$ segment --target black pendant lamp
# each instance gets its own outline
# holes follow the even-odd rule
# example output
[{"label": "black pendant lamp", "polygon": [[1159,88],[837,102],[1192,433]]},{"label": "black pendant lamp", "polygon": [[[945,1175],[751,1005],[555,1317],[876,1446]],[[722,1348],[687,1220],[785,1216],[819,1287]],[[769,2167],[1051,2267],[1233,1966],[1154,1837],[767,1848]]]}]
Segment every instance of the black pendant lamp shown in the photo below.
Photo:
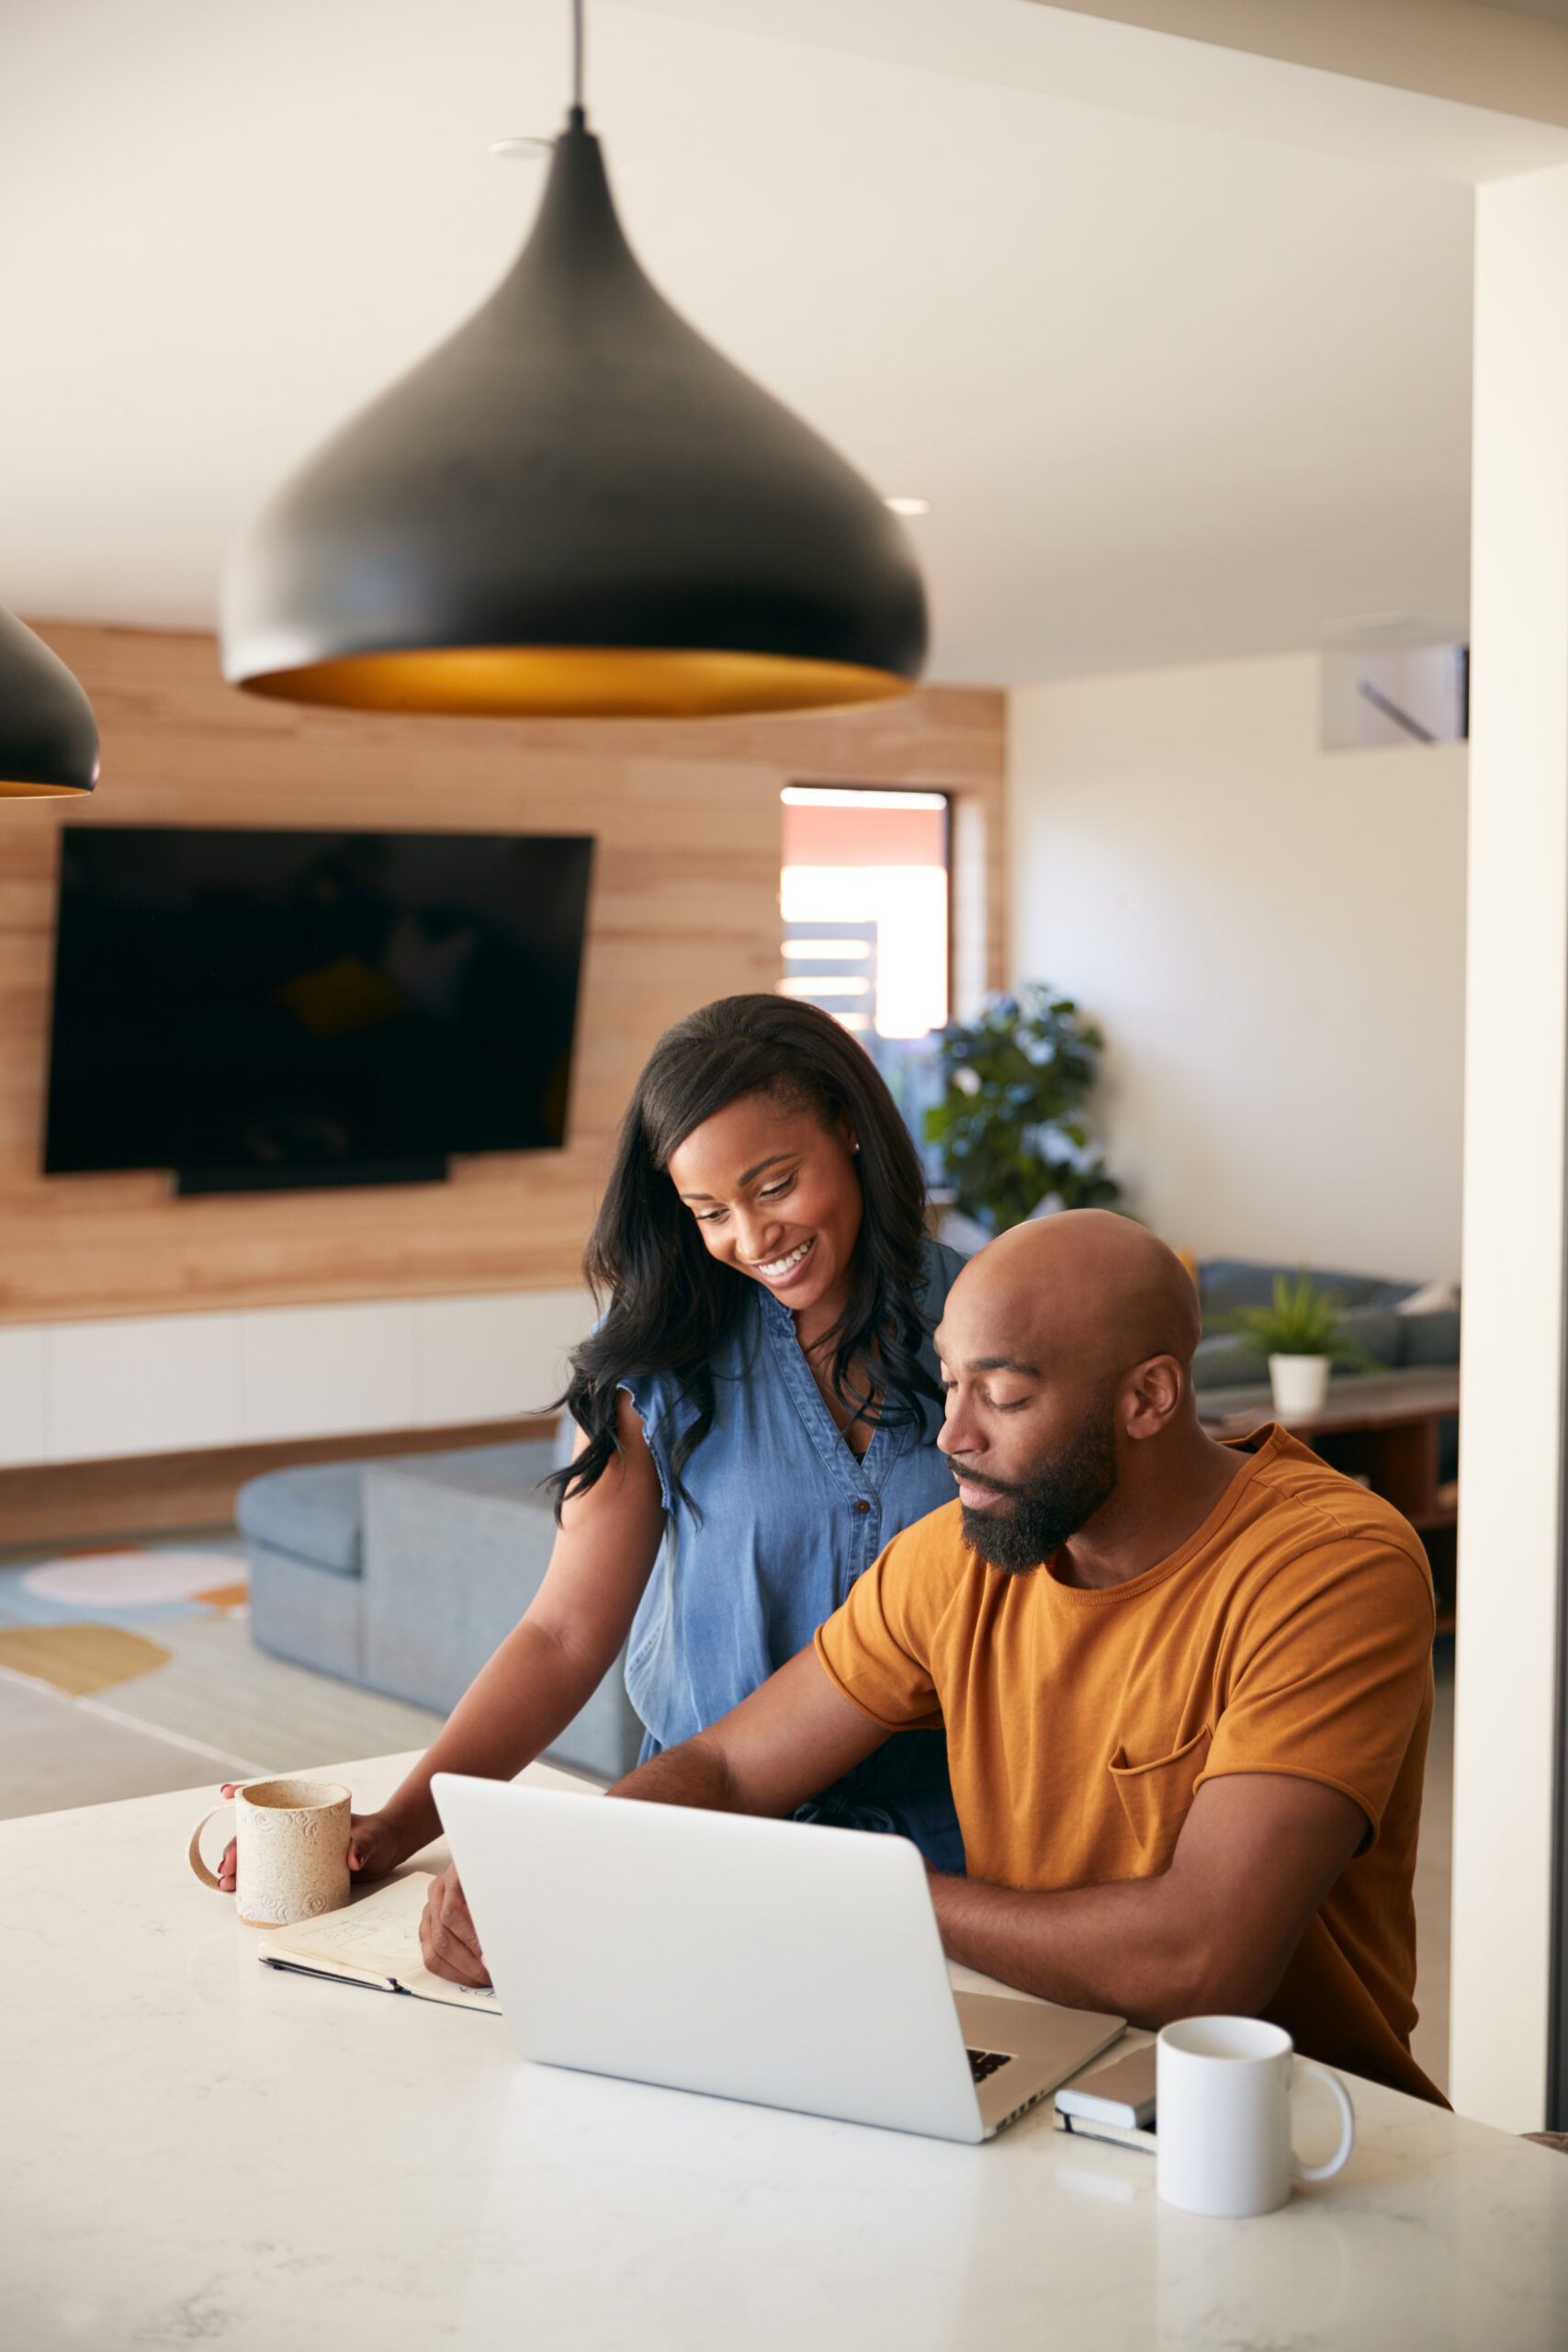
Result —
[{"label": "black pendant lamp", "polygon": [[0,798],[88,793],[96,786],[99,769],[98,734],[88,698],[70,670],[31,630],[6,610],[0,608]]},{"label": "black pendant lamp", "polygon": [[904,532],[873,489],[818,435],[698,335],[656,291],[627,248],[581,102],[581,0],[576,0],[576,98],[554,151],[536,228],[507,277],[465,325],[337,433],[276,492],[232,552],[223,596],[223,668],[233,684],[287,700],[403,711],[491,715],[698,716],[874,701],[908,691],[920,672],[927,639],[923,588]]}]

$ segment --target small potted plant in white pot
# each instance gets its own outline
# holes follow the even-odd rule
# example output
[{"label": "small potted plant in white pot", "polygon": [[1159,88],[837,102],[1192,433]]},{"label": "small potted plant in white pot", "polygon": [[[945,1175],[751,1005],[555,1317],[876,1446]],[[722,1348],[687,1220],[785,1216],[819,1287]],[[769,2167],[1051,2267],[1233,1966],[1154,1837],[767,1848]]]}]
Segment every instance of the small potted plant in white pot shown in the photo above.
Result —
[{"label": "small potted plant in white pot", "polygon": [[1375,1369],[1373,1360],[1345,1333],[1341,1320],[1342,1301],[1336,1294],[1316,1289],[1307,1270],[1303,1267],[1292,1281],[1282,1274],[1274,1278],[1272,1306],[1238,1308],[1228,1319],[1228,1327],[1248,1339],[1268,1361],[1274,1408],[1282,1419],[1308,1419],[1323,1409],[1331,1367],[1336,1360],[1364,1369]]}]

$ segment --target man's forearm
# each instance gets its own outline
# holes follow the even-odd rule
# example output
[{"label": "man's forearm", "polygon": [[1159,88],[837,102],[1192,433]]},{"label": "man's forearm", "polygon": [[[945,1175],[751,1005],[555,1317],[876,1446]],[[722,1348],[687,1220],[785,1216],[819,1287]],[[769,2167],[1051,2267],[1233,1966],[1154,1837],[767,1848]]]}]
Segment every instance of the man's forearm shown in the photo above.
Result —
[{"label": "man's forearm", "polygon": [[651,1759],[618,1783],[610,1793],[654,1802],[781,1818],[786,1817],[817,1791],[829,1786],[879,1746],[887,1734],[838,1691],[808,1645],[735,1708],[702,1733]]},{"label": "man's forearm", "polygon": [[944,1948],[951,1958],[1015,1987],[1068,2006],[1122,2014],[1137,2025],[1156,2028],[1179,2017],[1207,2013],[1251,2014],[1262,2007],[1274,1988],[1247,1976],[1238,1958],[1217,1949],[1163,1877],[1046,1893],[1020,1892],[979,1881],[932,1874],[930,1884]]},{"label": "man's forearm", "polygon": [[1303,1932],[1365,1837],[1371,1815],[1339,1789],[1292,1775],[1232,1774],[1207,1781],[1198,1791],[1168,1870],[1161,1875],[1061,1891],[1020,1892],[978,1881],[932,1877],[931,1893],[949,1955],[1015,1986],[1068,2004],[1119,2013],[1142,2025],[1158,2026],[1179,2018],[1214,2012],[1257,2016],[1270,2002]]},{"label": "man's forearm", "polygon": [[726,1812],[744,1811],[721,1749],[716,1743],[700,1735],[639,1765],[608,1792],[611,1796]]}]

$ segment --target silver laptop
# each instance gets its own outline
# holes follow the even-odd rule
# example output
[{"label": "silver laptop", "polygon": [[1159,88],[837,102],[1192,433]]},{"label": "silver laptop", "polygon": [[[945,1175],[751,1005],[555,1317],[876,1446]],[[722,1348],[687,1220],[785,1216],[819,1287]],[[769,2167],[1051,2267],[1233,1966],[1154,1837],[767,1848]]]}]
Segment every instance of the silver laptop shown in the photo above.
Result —
[{"label": "silver laptop", "polygon": [[593,1799],[440,1773],[431,1785],[509,2029],[523,2056],[552,2064],[968,2143],[987,2139],[1085,2065],[1122,2032],[1122,2018],[1016,1999],[953,1994],[918,1849],[901,1838],[634,1802]]}]

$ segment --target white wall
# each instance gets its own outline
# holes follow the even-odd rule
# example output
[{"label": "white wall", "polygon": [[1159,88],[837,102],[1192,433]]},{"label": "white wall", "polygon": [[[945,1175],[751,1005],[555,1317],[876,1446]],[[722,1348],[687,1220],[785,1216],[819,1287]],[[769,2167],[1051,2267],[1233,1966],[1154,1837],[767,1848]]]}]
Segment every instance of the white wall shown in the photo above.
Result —
[{"label": "white wall", "polygon": [[1109,1045],[1098,1115],[1129,1205],[1176,1247],[1418,1278],[1459,1275],[1467,761],[1462,745],[1325,753],[1318,749],[1318,662],[1306,653],[1055,683],[1015,691],[1010,709],[1012,950],[1016,977],[1047,979],[1075,996],[1101,1022]]}]

